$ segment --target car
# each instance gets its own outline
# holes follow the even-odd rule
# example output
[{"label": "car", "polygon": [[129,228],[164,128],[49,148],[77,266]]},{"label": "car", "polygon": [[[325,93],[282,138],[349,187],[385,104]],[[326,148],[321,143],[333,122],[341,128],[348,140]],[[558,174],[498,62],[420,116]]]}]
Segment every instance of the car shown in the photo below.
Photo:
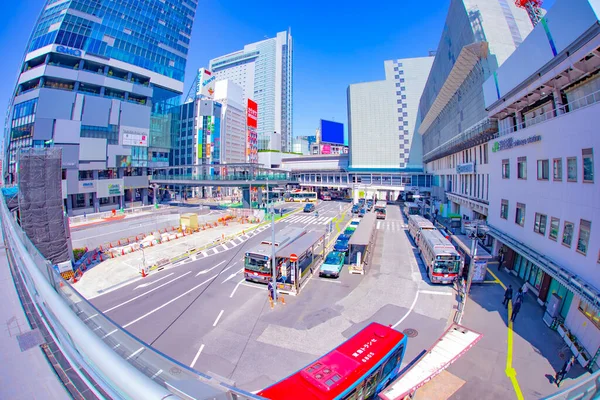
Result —
[{"label": "car", "polygon": [[337,240],[347,240],[349,241],[351,237],[351,235],[345,234],[340,234],[337,238]]},{"label": "car", "polygon": [[333,249],[335,250],[333,251],[344,252],[346,255],[349,249],[349,240],[342,240],[338,239],[334,245]]},{"label": "car", "polygon": [[365,202],[365,199],[364,198],[360,198],[358,202],[358,203],[360,206],[364,206]]},{"label": "car", "polygon": [[315,210],[315,205],[311,203],[304,205],[304,210],[303,210],[305,213],[312,212]]},{"label": "car", "polygon": [[353,232],[354,234],[355,229],[353,229],[350,227],[349,227],[344,230],[343,235],[352,236]]},{"label": "car", "polygon": [[360,206],[358,204],[354,204],[356,205],[353,205],[352,209],[352,213],[354,214],[358,214],[359,210],[360,210]]},{"label": "car", "polygon": [[344,264],[344,259],[345,257],[343,253],[335,251],[331,251],[326,257],[323,263],[320,268],[319,275],[322,276],[335,277],[339,277],[339,276]]},{"label": "car", "polygon": [[360,221],[359,219],[354,219],[350,222],[350,226],[358,227],[357,226],[359,225]]},{"label": "car", "polygon": [[359,212],[358,216],[360,217],[364,217],[364,216],[366,213],[366,209],[364,208],[362,208]]}]

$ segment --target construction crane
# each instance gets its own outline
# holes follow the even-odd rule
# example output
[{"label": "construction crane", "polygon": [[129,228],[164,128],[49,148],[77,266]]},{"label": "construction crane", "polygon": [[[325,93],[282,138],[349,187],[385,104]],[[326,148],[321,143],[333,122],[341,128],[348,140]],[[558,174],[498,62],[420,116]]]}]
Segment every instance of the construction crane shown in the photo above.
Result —
[{"label": "construction crane", "polygon": [[542,15],[541,8],[543,0],[515,0],[515,4],[520,8],[524,8],[528,13],[530,19],[534,27],[541,21]]}]

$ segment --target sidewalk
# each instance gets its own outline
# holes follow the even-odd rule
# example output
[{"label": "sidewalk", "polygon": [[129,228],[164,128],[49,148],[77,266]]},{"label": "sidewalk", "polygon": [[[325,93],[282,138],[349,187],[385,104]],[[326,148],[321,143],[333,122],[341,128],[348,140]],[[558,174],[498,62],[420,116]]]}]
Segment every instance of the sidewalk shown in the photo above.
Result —
[{"label": "sidewalk", "polygon": [[85,272],[80,280],[73,285],[80,294],[89,299],[100,295],[141,278],[140,271],[143,255],[148,266],[155,264],[160,260],[169,259],[179,256],[192,249],[199,249],[224,237],[231,237],[253,229],[257,224],[244,224],[232,223],[227,226],[219,226],[205,231],[201,231],[172,241],[145,248],[143,252],[138,251],[104,261],[94,266]]},{"label": "sidewalk", "polygon": [[39,346],[34,346],[22,352],[16,336],[31,331],[16,291],[9,268],[6,252],[3,248],[0,252],[0,304],[0,318],[3,326],[2,339],[0,343],[0,352],[3,360],[0,364],[0,398],[16,400],[35,399],[69,399],[70,397]]},{"label": "sidewalk", "polygon": [[[483,338],[468,352],[448,368],[448,372],[465,381],[464,385],[450,398],[454,400],[473,399],[538,399],[549,395],[559,390],[553,382],[554,375],[571,355],[558,333],[547,327],[542,319],[544,311],[529,292],[514,322],[508,325],[508,311],[502,304],[505,289],[501,286],[512,284],[515,294],[520,286],[518,279],[504,271],[498,272],[495,262],[491,267],[491,271],[503,284],[496,283],[473,285],[461,324],[483,334]],[[571,386],[577,378],[590,375],[576,362],[559,389]],[[507,375],[511,375],[511,365],[516,373],[516,379],[511,380]],[[495,281],[494,277],[488,272],[488,280]],[[520,389],[522,398],[516,394]]]}]

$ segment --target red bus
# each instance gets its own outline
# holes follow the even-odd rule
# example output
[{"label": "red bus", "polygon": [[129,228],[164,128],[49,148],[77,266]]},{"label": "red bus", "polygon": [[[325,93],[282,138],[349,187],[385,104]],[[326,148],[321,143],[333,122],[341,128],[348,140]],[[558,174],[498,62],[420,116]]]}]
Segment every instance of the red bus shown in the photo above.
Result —
[{"label": "red bus", "polygon": [[279,382],[259,392],[258,395],[269,399],[328,400],[335,399],[344,400],[371,399],[397,378],[405,350],[407,339],[404,334],[393,329],[377,323],[372,323],[342,344],[319,359]]}]

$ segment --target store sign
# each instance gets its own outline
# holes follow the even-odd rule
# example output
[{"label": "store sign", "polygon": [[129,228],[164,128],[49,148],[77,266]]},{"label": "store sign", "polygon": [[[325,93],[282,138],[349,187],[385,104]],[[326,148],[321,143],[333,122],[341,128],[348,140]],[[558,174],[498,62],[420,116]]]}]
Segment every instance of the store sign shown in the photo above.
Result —
[{"label": "store sign", "polygon": [[82,57],[82,51],[78,49],[66,47],[64,46],[57,46],[56,49],[57,52],[78,57]]},{"label": "store sign", "polygon": [[247,123],[248,127],[257,128],[258,108],[257,103],[250,99],[248,99],[247,104]]},{"label": "store sign", "polygon": [[121,195],[121,185],[119,184],[109,184],[108,187],[108,194],[111,195]]},{"label": "store sign", "polygon": [[534,135],[527,138],[522,139],[518,139],[510,138],[502,140],[496,141],[492,146],[492,152],[504,151],[518,146],[522,146],[533,143],[541,141],[542,139],[541,135]]},{"label": "store sign", "polygon": [[469,163],[457,164],[456,169],[456,173],[459,174],[471,174],[475,172],[475,164],[472,162]]},{"label": "store sign", "polygon": [[212,74],[212,72],[204,68],[200,68],[198,71],[197,80],[197,93],[201,98],[212,99],[214,95],[215,89],[215,84],[216,78]]},{"label": "store sign", "polygon": [[96,190],[96,181],[92,180],[90,181],[79,181],[78,193],[88,193],[95,192]]},{"label": "store sign", "polygon": [[148,139],[149,129],[145,128],[132,127],[124,126],[120,126],[120,137],[122,145],[135,146],[139,146],[148,147]]}]

